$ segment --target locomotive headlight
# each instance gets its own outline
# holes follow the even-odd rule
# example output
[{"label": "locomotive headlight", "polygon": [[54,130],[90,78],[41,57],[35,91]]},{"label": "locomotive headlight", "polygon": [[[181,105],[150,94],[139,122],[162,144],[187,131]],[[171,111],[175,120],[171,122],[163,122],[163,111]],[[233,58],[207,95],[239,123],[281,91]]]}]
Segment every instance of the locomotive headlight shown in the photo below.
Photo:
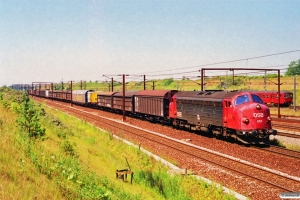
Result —
[{"label": "locomotive headlight", "polygon": [[247,118],[242,118],[242,122],[248,124],[249,123],[249,119]]},{"label": "locomotive headlight", "polygon": [[260,110],[261,108],[261,107],[258,103],[256,106],[256,109]]}]

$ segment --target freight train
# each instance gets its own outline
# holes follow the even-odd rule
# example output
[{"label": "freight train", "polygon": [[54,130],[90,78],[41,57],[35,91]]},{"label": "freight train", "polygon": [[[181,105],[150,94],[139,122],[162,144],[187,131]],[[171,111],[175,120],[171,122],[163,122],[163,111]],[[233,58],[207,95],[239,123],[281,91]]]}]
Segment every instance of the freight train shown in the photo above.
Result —
[{"label": "freight train", "polygon": [[[28,90],[29,95],[41,97],[68,102],[72,102],[75,104],[92,107],[103,110],[120,113],[124,112],[128,115],[139,118],[170,125],[179,129],[186,129],[205,132],[216,135],[218,137],[232,138],[246,144],[270,144],[269,136],[278,134],[276,130],[272,129],[270,113],[269,109],[258,95],[253,92],[245,91],[188,91],[166,90],[154,90],[126,91],[123,98],[123,92],[98,92],[91,90],[58,91],[44,90]],[[123,110],[123,102],[125,106]]]}]

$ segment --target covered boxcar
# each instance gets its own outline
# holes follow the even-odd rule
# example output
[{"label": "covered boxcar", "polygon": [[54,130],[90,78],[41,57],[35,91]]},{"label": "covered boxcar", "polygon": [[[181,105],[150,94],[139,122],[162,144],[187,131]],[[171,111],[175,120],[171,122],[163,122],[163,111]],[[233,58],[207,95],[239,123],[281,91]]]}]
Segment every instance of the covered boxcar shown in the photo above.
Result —
[{"label": "covered boxcar", "polygon": [[62,97],[64,101],[69,102],[71,101],[71,94],[72,96],[71,91],[63,91]]},{"label": "covered boxcar", "polygon": [[113,104],[112,99],[112,95],[116,93],[117,92],[102,92],[97,95],[97,104],[101,109],[105,110],[109,110],[111,109]]},{"label": "covered boxcar", "polygon": [[73,90],[72,93],[72,99],[73,103],[82,105],[86,105],[91,102],[90,99],[90,93],[95,91],[91,90]]},{"label": "covered boxcar", "polygon": [[135,114],[141,117],[144,117],[151,121],[165,121],[165,119],[169,117],[169,103],[170,103],[173,96],[177,91],[175,90],[143,90],[135,93],[134,98],[134,104]]},{"label": "covered boxcar", "polygon": [[[124,101],[125,105],[125,109],[124,109],[127,114],[135,113],[134,112],[134,95],[137,93],[134,91],[127,91],[125,92]],[[117,92],[112,95],[112,108],[120,112],[121,111],[123,110],[123,92]]]}]

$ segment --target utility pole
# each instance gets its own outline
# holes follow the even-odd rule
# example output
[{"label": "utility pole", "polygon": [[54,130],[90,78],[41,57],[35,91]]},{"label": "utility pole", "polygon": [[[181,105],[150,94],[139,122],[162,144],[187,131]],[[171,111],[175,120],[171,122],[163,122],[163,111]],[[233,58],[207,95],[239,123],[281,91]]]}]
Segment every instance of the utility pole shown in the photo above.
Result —
[{"label": "utility pole", "polygon": [[39,95],[40,97],[41,86],[41,82],[39,85]]},{"label": "utility pole", "polygon": [[125,74],[123,74],[123,117],[122,121],[125,122],[126,121],[125,112]]},{"label": "utility pole", "polygon": [[114,89],[113,78],[111,78],[111,87],[112,93]]},{"label": "utility pole", "polygon": [[51,83],[51,92],[52,90],[51,95],[52,98],[51,98],[53,102],[53,83]]},{"label": "utility pole", "polygon": [[233,82],[232,80],[233,86],[235,85],[234,78],[234,70],[232,70],[233,72]]},{"label": "utility pole", "polygon": [[294,110],[296,113],[296,76],[294,76],[294,93],[293,100]]},{"label": "utility pole", "polygon": [[143,75],[144,79],[144,90],[146,90],[146,77],[147,76]]},{"label": "utility pole", "polygon": [[73,107],[73,99],[72,88],[73,84],[71,80],[70,91],[71,89],[71,107]]},{"label": "utility pole", "polygon": [[266,70],[265,70],[264,83],[264,89],[266,92]]},{"label": "utility pole", "polygon": [[227,90],[228,82],[228,70],[226,70],[226,85],[225,86]]}]

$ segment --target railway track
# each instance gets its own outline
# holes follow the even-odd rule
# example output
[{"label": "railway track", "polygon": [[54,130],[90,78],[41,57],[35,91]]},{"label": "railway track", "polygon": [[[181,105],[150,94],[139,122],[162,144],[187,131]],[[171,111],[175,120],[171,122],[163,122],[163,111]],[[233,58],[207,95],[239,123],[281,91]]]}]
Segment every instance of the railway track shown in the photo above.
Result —
[{"label": "railway track", "polygon": [[262,183],[266,188],[270,187],[282,192],[285,191],[291,192],[296,191],[300,191],[300,178],[292,176],[269,169],[226,155],[204,148],[178,140],[156,133],[129,125],[125,123],[107,118],[78,109],[67,106],[67,107],[55,102],[50,102],[53,106],[78,117],[81,119],[88,121],[99,127],[104,125],[115,134],[119,136],[132,139],[137,143],[143,142],[142,146],[147,146],[147,143],[155,143],[156,149],[164,153],[163,149],[168,149],[174,152],[175,151],[184,157],[188,157],[192,160],[197,160],[197,162],[204,162],[230,172],[244,177],[248,181],[254,181],[262,187]]},{"label": "railway track", "polygon": [[300,121],[299,119],[283,118],[273,118],[272,123],[272,127],[277,130],[278,130],[278,135],[280,136],[284,136],[292,138],[300,138]]},{"label": "railway track", "polygon": [[283,136],[287,137],[292,138],[300,139],[300,135],[298,134],[292,133],[288,133],[280,131],[276,134],[279,136]]},{"label": "railway track", "polygon": [[300,134],[300,126],[295,124],[279,123],[273,123],[272,126],[275,129],[285,130],[293,132],[299,132]]},{"label": "railway track", "polygon": [[294,117],[281,117],[283,118],[272,117],[272,122],[275,123],[273,122],[279,123],[283,123],[296,124],[300,124],[300,118]]},{"label": "railway track", "polygon": [[263,151],[272,152],[270,153],[278,154],[289,157],[294,158],[298,160],[300,160],[300,151],[298,151],[287,149],[285,148],[272,145],[270,147],[264,148],[259,147],[255,147],[253,148],[257,148]]}]

